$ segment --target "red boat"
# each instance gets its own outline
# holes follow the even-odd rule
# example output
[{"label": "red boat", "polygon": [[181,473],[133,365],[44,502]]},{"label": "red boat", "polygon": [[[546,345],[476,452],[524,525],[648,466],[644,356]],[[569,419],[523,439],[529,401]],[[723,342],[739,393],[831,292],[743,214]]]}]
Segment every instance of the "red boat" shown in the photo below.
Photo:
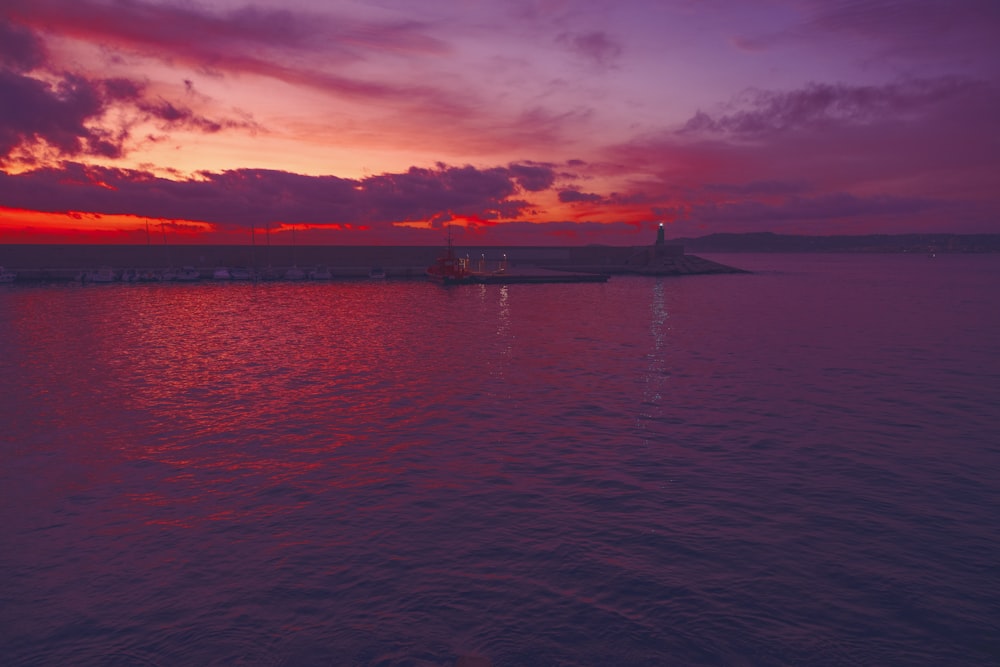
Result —
[{"label": "red boat", "polygon": [[443,284],[466,284],[477,282],[476,277],[469,267],[468,260],[455,257],[449,229],[448,243],[445,254],[437,258],[436,262],[426,269],[426,275],[430,279]]}]

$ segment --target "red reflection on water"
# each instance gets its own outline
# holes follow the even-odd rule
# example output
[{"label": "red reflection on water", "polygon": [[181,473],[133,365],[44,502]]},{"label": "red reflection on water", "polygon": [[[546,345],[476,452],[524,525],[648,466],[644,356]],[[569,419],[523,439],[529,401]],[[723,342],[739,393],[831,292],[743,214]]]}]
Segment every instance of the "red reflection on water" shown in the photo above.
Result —
[{"label": "red reflection on water", "polygon": [[[397,387],[426,377],[425,359],[413,353],[413,336],[395,325],[391,313],[400,307],[398,290],[364,284],[338,285],[277,285],[121,286],[91,306],[104,309],[99,319],[126,324],[94,333],[91,364],[125,413],[137,422],[136,439],[122,444],[117,452],[131,461],[152,461],[171,469],[156,488],[145,488],[127,496],[127,502],[145,506],[147,522],[188,527],[201,522],[231,522],[297,512],[314,496],[330,490],[375,487],[393,482],[408,466],[405,451],[417,443],[405,440],[385,447],[381,441],[394,429],[408,429],[425,417]],[[334,458],[336,474],[322,476]],[[447,402],[449,390],[439,394]]]}]

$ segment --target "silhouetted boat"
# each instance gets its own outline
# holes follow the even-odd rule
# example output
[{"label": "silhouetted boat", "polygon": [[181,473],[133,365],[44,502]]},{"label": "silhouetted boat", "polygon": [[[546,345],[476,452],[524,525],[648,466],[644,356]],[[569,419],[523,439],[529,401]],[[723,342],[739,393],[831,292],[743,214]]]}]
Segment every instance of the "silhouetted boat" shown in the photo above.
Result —
[{"label": "silhouetted boat", "polygon": [[332,273],[328,267],[320,265],[309,271],[309,278],[315,280],[328,280],[332,279]]},{"label": "silhouetted boat", "polygon": [[376,266],[371,268],[369,272],[369,278],[375,280],[383,280],[386,278],[386,274],[385,270],[381,267]]},{"label": "silhouetted boat", "polygon": [[108,283],[115,282],[116,276],[113,270],[109,267],[102,267],[96,270],[86,272],[83,277],[84,282],[97,283]]},{"label": "silhouetted boat", "polygon": [[17,273],[5,270],[4,267],[0,266],[0,283],[11,283],[15,281]]},{"label": "silhouetted boat", "polygon": [[183,282],[190,282],[200,280],[200,272],[192,266],[184,266],[175,275],[175,280]]},{"label": "silhouetted boat", "polygon": [[476,282],[475,277],[469,266],[468,260],[456,257],[454,253],[449,225],[446,251],[430,266],[426,270],[426,274],[429,279],[442,284],[467,284]]},{"label": "silhouetted boat", "polygon": [[213,279],[218,280],[231,280],[232,278],[229,268],[225,267],[217,267],[213,272]]}]

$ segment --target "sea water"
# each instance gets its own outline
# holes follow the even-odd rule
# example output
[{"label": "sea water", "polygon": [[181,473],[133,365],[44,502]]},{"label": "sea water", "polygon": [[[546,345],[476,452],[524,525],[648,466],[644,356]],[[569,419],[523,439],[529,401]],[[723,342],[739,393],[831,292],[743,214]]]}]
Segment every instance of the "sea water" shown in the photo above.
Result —
[{"label": "sea water", "polygon": [[418,281],[170,285],[18,286],[0,288],[0,654],[4,665],[450,665],[472,660],[494,665],[971,665],[1000,661],[1000,422],[1000,256],[738,255],[711,258],[752,270],[753,274],[679,277],[614,277],[606,284],[440,286]]}]

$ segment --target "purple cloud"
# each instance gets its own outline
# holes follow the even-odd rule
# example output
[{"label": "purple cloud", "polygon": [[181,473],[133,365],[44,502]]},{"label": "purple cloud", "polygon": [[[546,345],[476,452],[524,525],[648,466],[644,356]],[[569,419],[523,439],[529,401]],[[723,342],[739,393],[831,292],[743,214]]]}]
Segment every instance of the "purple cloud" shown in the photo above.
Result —
[{"label": "purple cloud", "polygon": [[88,127],[86,123],[102,115],[106,106],[106,94],[99,82],[92,82],[80,77],[67,75],[55,87],[39,80],[8,70],[0,70],[0,125],[0,159],[8,156],[15,148],[42,140],[64,156],[93,155],[118,158],[122,152],[121,139],[108,132]]},{"label": "purple cloud", "polygon": [[213,12],[189,3],[154,3],[137,0],[110,3],[93,0],[8,0],[15,5],[18,22],[54,33],[66,32],[113,50],[136,52],[170,62],[186,62],[216,73],[238,72],[263,75],[295,85],[303,85],[346,96],[365,99],[392,99],[402,103],[418,100],[426,104],[441,103],[437,91],[418,85],[396,85],[353,78],[324,71],[329,65],[363,60],[378,52],[443,54],[448,50],[442,42],[427,35],[427,26],[415,21],[367,21],[344,15],[335,19],[323,14],[248,6],[224,12]]},{"label": "purple cloud", "polygon": [[161,120],[165,129],[181,127],[209,133],[217,132],[224,128],[245,128],[255,126],[248,121],[214,120],[198,115],[191,110],[162,99],[146,101],[142,84],[123,79],[91,80],[69,73],[53,84],[9,70],[0,70],[0,165],[16,150],[25,149],[30,152],[40,144],[52,147],[61,157],[96,156],[116,158],[124,156],[130,136],[128,119],[115,126],[100,126],[106,114],[114,104],[131,105],[139,116]]},{"label": "purple cloud", "polygon": [[950,78],[907,80],[882,86],[812,85],[794,91],[751,91],[717,112],[696,114],[682,131],[646,137],[609,150],[603,162],[610,165],[635,165],[650,176],[634,183],[628,192],[646,192],[655,216],[713,230],[743,230],[814,224],[829,232],[922,228],[981,231],[997,224],[996,175],[1000,166],[1000,148],[994,126],[1000,114],[1000,88],[981,80]]},{"label": "purple cloud", "polygon": [[978,84],[972,81],[950,78],[913,80],[880,86],[853,86],[845,84],[826,84],[812,83],[799,90],[785,91],[747,90],[728,105],[732,109],[714,116],[699,110],[679,132],[690,135],[720,133],[751,136],[835,124],[861,124],[886,118],[903,118],[925,111],[934,104],[959,96]]},{"label": "purple cloud", "polygon": [[16,72],[24,72],[29,71],[39,66],[45,61],[46,55],[44,47],[40,39],[31,31],[8,22],[0,20],[0,67],[6,68]]},{"label": "purple cloud", "polygon": [[164,99],[159,99],[154,101],[142,100],[136,102],[136,108],[145,113],[148,117],[157,119],[162,122],[165,129],[187,128],[210,134],[218,132],[225,128],[248,128],[253,127],[252,123],[231,120],[217,121],[197,114],[189,108],[176,105]]},{"label": "purple cloud", "polygon": [[562,33],[556,39],[557,43],[567,47],[572,52],[602,67],[608,67],[613,66],[618,57],[622,54],[623,49],[621,45],[612,39],[604,31],[596,31],[581,34],[569,33]]},{"label": "purple cloud", "polygon": [[769,205],[759,201],[751,200],[721,204],[703,204],[692,207],[684,216],[708,223],[749,223],[754,230],[763,223],[786,222],[821,221],[889,215],[910,215],[942,208],[943,202],[920,198],[907,198],[886,196],[860,197],[843,192],[813,197],[792,197],[777,205]]},{"label": "purple cloud", "polygon": [[[224,128],[254,127],[246,121],[214,120],[198,115],[192,110],[164,99],[146,100],[145,84],[125,78],[93,79],[73,73],[46,71],[45,52],[34,33],[5,22],[0,22],[0,41],[0,60],[0,151],[0,165],[5,164],[17,150],[23,151],[17,158],[30,164],[35,159],[32,155],[37,148],[50,148],[63,158],[90,156],[118,158],[125,154],[130,137],[129,126],[142,118],[160,120],[164,129],[183,127],[208,133],[217,132]],[[108,125],[106,114],[115,106],[131,109],[134,113],[124,115],[114,124]],[[45,77],[32,75],[33,70],[40,70]]]},{"label": "purple cloud", "polygon": [[986,77],[1000,72],[1000,61],[996,57],[996,41],[1000,26],[1000,6],[993,0],[964,0],[953,2],[938,0],[811,0],[798,4],[805,17],[800,23],[780,32],[758,35],[742,35],[734,38],[733,43],[743,50],[755,52],[796,43],[849,39],[853,49],[848,55],[869,67],[873,64],[904,64],[912,72],[918,67],[922,71],[977,71]]},{"label": "purple cloud", "polygon": [[1000,27],[1000,6],[993,0],[963,0],[959,2],[943,2],[939,0],[853,0],[849,2],[828,2],[816,3],[816,12],[806,25],[807,32],[824,32],[862,36],[884,43],[888,54],[902,54],[931,55],[937,58],[984,56],[993,59],[993,67],[998,66],[994,57],[997,31]]},{"label": "purple cloud", "polygon": [[801,193],[810,189],[808,184],[798,181],[770,181],[753,181],[743,184],[727,183],[707,184],[702,188],[707,192],[715,192],[730,195],[755,196],[766,195],[787,195]]},{"label": "purple cloud", "polygon": [[520,164],[513,164],[507,167],[520,186],[525,190],[531,192],[540,191],[548,189],[553,185],[556,175],[551,166],[546,164],[526,163]]},{"label": "purple cloud", "polygon": [[197,179],[169,180],[144,172],[68,163],[60,169],[49,168],[13,175],[0,172],[0,199],[6,206],[50,212],[81,211],[104,214],[128,214],[149,218],[201,221],[228,227],[237,227],[269,223],[362,224],[390,226],[396,222],[431,220],[441,222],[462,216],[483,220],[510,219],[520,216],[531,203],[510,198],[519,191],[520,169],[512,167],[485,169],[440,165],[435,169],[412,168],[402,173],[378,175],[362,179],[344,179],[333,176],[308,176],[279,171],[246,169],[200,174]]},{"label": "purple cloud", "polygon": [[558,197],[559,201],[565,203],[573,203],[580,202],[593,203],[604,202],[604,197],[595,193],[585,193],[575,190],[569,189],[559,190]]}]

